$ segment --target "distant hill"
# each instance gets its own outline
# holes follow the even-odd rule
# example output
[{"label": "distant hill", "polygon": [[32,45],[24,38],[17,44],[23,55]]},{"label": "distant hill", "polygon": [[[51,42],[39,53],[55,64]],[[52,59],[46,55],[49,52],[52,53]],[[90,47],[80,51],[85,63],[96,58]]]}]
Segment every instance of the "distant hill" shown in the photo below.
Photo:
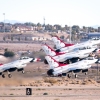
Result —
[{"label": "distant hill", "polygon": [[97,29],[99,26],[100,28],[100,25],[92,25],[94,26],[90,26]]},{"label": "distant hill", "polygon": [[[6,19],[5,21],[5,23],[12,23],[10,24],[19,23],[25,23],[25,22],[14,20],[10,20]],[[2,22],[4,22],[4,21],[5,20],[1,21]]]}]

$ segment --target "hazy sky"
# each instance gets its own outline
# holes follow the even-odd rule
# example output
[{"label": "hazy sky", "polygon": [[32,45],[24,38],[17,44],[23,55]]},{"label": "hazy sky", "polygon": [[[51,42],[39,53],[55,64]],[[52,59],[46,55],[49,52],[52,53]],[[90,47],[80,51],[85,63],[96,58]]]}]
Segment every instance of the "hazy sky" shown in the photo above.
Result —
[{"label": "hazy sky", "polygon": [[0,0],[0,21],[2,21],[4,20],[4,16],[3,13],[5,13],[5,19],[21,21],[22,22],[31,22],[36,23],[41,22],[39,23],[43,24],[43,17],[45,17],[45,22],[46,24],[50,24],[55,25],[53,24],[58,24],[62,25],[62,26],[66,24],[69,25],[89,26],[96,25],[100,25],[100,0]]}]

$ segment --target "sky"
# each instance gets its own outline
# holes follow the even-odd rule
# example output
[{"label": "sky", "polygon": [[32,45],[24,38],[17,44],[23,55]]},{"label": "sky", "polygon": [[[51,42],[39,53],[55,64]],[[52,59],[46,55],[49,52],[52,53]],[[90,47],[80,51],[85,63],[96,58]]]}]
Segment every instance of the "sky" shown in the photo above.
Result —
[{"label": "sky", "polygon": [[[43,18],[44,19],[45,17],[45,24],[52,24],[50,25],[58,24],[63,26],[66,25],[73,26],[71,25],[87,26],[100,25],[100,0],[0,0],[0,21],[4,21],[4,17],[5,17],[5,21],[8,20],[16,20],[22,22],[31,22],[35,23],[35,24],[39,22],[39,23],[43,24],[44,22]],[[2,14],[5,13],[5,16]]]}]

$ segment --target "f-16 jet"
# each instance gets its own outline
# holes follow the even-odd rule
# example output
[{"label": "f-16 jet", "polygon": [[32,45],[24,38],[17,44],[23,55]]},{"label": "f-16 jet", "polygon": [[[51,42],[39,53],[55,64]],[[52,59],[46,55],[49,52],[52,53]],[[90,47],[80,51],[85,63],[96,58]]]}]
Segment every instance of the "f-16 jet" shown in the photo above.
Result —
[{"label": "f-16 jet", "polygon": [[[48,55],[49,55],[53,57],[56,61],[64,63],[72,63],[77,61],[78,60],[82,60],[82,59],[87,57],[91,55],[90,54],[94,52],[96,48],[90,48],[92,47],[87,48],[83,48],[79,50],[72,52],[66,53],[62,53],[54,51],[53,49],[46,45],[43,45],[42,48],[45,52],[47,56]],[[45,58],[44,63],[47,64],[49,63],[47,62]]]},{"label": "f-16 jet", "polygon": [[68,77],[70,77],[69,73],[71,72],[72,73],[75,75],[75,79],[77,77],[77,73],[81,71],[83,73],[87,73],[89,68],[90,68],[93,63],[99,63],[99,60],[94,57],[88,57],[84,59],[81,61],[76,62],[71,64],[64,64],[60,63],[54,59],[54,58],[50,56],[46,56],[46,59],[49,64],[50,68],[47,72],[48,75],[51,76],[56,76],[63,75],[63,73],[67,73]]},{"label": "f-16 jet", "polygon": [[53,36],[55,37],[52,37],[52,39],[54,43],[55,44],[57,49],[55,50],[58,52],[69,52],[74,51],[80,48],[89,46],[92,47],[97,48],[97,44],[99,44],[100,43],[100,39],[99,38],[91,39],[87,41],[81,43],[73,44],[72,44],[69,46],[59,38],[57,36]]},{"label": "f-16 jet", "polygon": [[[58,52],[46,44],[44,44],[43,43],[42,48],[46,54],[47,55],[54,56],[63,54],[68,53],[72,53],[70,52],[65,52],[67,51],[63,52]],[[86,51],[88,52],[89,50],[91,52],[90,50],[92,49],[92,53],[93,52],[98,52],[96,51],[100,50],[94,47],[89,46],[85,46],[85,47],[78,48],[77,50],[71,52],[75,52]]]},{"label": "f-16 jet", "polygon": [[23,57],[21,57],[21,58],[12,62],[5,64],[0,64],[0,76],[1,74],[4,79],[5,77],[4,71],[5,72],[9,73],[8,74],[8,77],[11,78],[12,76],[10,72],[17,71],[15,70],[19,71],[17,72],[22,71],[23,74],[24,72],[24,67],[26,67],[28,63],[40,61],[42,59],[37,58]]}]

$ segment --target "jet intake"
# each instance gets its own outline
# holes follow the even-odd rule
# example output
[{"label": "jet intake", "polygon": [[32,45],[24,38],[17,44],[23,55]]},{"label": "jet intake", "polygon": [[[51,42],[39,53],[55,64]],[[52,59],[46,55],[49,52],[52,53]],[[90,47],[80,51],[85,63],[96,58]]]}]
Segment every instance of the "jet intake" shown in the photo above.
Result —
[{"label": "jet intake", "polygon": [[72,71],[75,73],[77,73],[81,71],[81,69],[77,69]]},{"label": "jet intake", "polygon": [[83,72],[81,73],[88,72],[88,69],[85,69],[81,71]]},{"label": "jet intake", "polygon": [[51,69],[47,71],[47,75],[51,76],[51,74],[52,76],[54,71],[55,70]]},{"label": "jet intake", "polygon": [[25,70],[22,68],[19,69],[17,69],[18,72],[21,71]]},{"label": "jet intake", "polygon": [[59,49],[57,49],[56,52],[61,52],[61,50]]},{"label": "jet intake", "polygon": [[10,71],[8,72],[12,72],[16,70],[16,68],[10,68],[10,69],[3,71],[5,72]]},{"label": "jet intake", "polygon": [[48,64],[47,60],[45,58],[44,63],[47,64]]}]

